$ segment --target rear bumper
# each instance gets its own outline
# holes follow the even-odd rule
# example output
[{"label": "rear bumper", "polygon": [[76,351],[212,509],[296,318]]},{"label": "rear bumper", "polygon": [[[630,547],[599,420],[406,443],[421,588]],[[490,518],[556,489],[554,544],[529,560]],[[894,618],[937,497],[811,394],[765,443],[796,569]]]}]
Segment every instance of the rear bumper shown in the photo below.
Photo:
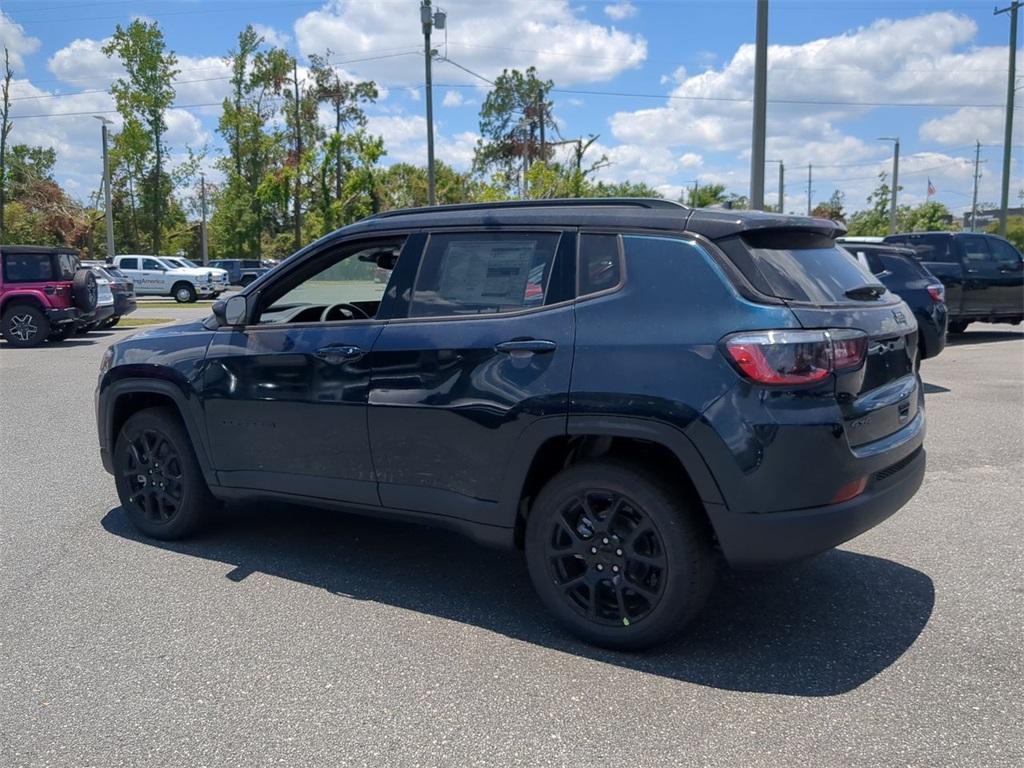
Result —
[{"label": "rear bumper", "polygon": [[134,297],[130,297],[125,294],[115,294],[114,313],[119,317],[127,315],[133,312],[137,309],[137,302]]},{"label": "rear bumper", "polygon": [[944,348],[946,344],[948,313],[945,304],[934,305],[930,312],[920,311],[915,313],[918,320],[918,328],[921,346],[923,350],[923,359],[928,359],[937,356]]},{"label": "rear bumper", "polygon": [[706,505],[722,550],[729,565],[735,568],[760,568],[802,559],[827,550],[851,539],[877,525],[898,511],[917,492],[923,481],[926,463],[925,451],[922,447],[898,463],[898,469],[887,468],[875,474],[867,490],[858,497],[842,503],[794,511],[759,514],[733,513],[722,505]]},{"label": "rear bumper", "polygon": [[82,316],[81,311],[75,307],[70,307],[61,309],[47,309],[45,314],[51,326],[58,326],[77,322]]}]

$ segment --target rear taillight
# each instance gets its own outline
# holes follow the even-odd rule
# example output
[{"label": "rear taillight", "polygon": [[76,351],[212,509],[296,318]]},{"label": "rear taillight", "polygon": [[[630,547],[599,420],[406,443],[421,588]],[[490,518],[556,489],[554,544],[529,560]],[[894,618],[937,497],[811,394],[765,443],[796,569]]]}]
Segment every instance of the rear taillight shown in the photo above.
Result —
[{"label": "rear taillight", "polygon": [[944,302],[945,296],[945,290],[943,285],[939,284],[935,285],[928,285],[927,290],[932,300],[937,303]]},{"label": "rear taillight", "polygon": [[796,385],[818,382],[828,377],[830,373],[855,368],[863,363],[867,347],[867,336],[863,332],[844,329],[823,330],[779,330],[742,333],[726,338],[723,344],[728,357],[742,374],[757,383],[769,385]]}]

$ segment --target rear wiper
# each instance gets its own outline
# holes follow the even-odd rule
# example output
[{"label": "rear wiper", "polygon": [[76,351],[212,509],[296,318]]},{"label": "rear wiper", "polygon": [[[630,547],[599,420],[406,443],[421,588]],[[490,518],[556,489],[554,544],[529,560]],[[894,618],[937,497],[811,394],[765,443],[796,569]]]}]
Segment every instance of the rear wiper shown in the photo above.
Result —
[{"label": "rear wiper", "polygon": [[865,300],[876,299],[882,296],[886,290],[885,286],[880,284],[865,284],[845,291],[844,295],[848,298],[856,300]]}]

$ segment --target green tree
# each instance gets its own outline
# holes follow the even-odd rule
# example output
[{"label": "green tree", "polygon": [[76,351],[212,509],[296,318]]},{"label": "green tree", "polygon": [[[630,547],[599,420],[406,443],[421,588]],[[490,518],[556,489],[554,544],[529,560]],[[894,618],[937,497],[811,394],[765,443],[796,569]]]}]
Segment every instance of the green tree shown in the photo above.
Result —
[{"label": "green tree", "polygon": [[843,210],[845,194],[838,190],[834,190],[829,200],[818,204],[812,211],[811,215],[815,217],[830,219],[837,222],[845,223],[846,219],[844,210]]},{"label": "green tree", "polygon": [[887,174],[883,172],[878,175],[879,184],[868,196],[866,200],[868,208],[854,213],[849,217],[848,232],[850,236],[881,236],[889,233],[891,188],[886,182]]},{"label": "green tree", "polygon": [[520,169],[527,170],[534,161],[550,161],[553,149],[545,138],[554,133],[556,128],[549,95],[553,81],[538,79],[535,68],[531,67],[524,73],[517,70],[505,70],[496,78],[494,87],[483,102],[479,115],[480,138],[475,149],[473,168],[477,172],[500,180],[512,187]]},{"label": "green tree", "polygon": [[[1008,216],[1007,221],[1006,238],[1016,246],[1018,250],[1024,251],[1024,216]],[[998,222],[994,222],[987,226],[985,231],[992,234],[997,234],[999,227]]]},{"label": "green tree", "polygon": [[943,204],[937,201],[928,201],[915,207],[903,206],[898,207],[898,231],[907,232],[938,231],[948,231],[952,229],[959,229],[959,224],[955,222],[948,208]]},{"label": "green tree", "polygon": [[104,55],[117,57],[126,71],[126,77],[119,78],[111,87],[111,92],[127,129],[135,130],[135,126],[144,127],[148,144],[145,155],[152,157],[152,164],[142,181],[143,193],[151,213],[150,235],[153,252],[160,253],[163,222],[172,188],[164,168],[164,159],[167,149],[163,140],[167,129],[165,112],[173,103],[175,92],[172,81],[178,72],[174,53],[167,50],[163,34],[157,23],[135,18],[126,28],[118,24],[113,35],[103,49]]},{"label": "green tree", "polygon": [[714,205],[720,205],[726,202],[728,198],[725,191],[725,186],[721,184],[698,184],[694,187],[687,190],[687,205],[694,208],[707,207]]}]

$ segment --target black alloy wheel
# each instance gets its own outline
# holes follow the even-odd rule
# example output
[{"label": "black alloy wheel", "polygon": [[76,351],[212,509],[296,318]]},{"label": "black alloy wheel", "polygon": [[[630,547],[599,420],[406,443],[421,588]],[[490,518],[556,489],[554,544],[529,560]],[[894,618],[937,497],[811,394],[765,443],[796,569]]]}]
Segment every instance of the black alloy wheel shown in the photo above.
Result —
[{"label": "black alloy wheel", "polygon": [[190,535],[205,523],[215,502],[209,491],[188,435],[178,415],[173,409],[157,407],[136,412],[126,421],[117,438],[113,454],[116,486],[123,509],[130,522],[142,533],[157,539],[177,539]]},{"label": "black alloy wheel", "polygon": [[184,470],[180,455],[166,436],[152,429],[146,429],[134,435],[127,444],[127,459],[120,470],[130,490],[130,498],[149,520],[158,523],[167,523],[180,511],[183,493]]},{"label": "black alloy wheel", "polygon": [[667,575],[667,565],[664,542],[648,517],[636,503],[612,491],[595,489],[584,492],[567,503],[554,518],[545,549],[551,576],[571,606],[582,616],[597,623],[614,626],[629,626],[650,614],[662,596]]},{"label": "black alloy wheel", "polygon": [[546,484],[530,508],[524,540],[529,573],[536,592],[553,615],[572,632],[589,643],[617,649],[634,650],[655,645],[678,633],[703,607],[715,579],[716,567],[711,532],[703,508],[672,478],[631,460],[607,458],[582,462],[563,470]]}]

